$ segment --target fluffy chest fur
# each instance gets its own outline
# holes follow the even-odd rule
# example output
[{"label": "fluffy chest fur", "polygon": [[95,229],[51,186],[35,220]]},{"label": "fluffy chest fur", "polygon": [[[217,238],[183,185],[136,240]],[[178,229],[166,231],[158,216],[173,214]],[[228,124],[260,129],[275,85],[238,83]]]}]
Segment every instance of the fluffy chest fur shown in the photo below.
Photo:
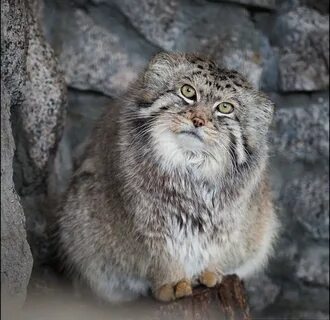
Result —
[{"label": "fluffy chest fur", "polygon": [[136,211],[138,228],[145,234],[152,237],[162,237],[165,242],[165,249],[169,255],[180,261],[188,277],[197,276],[212,261],[216,260],[222,253],[219,247],[219,243],[225,249],[229,244],[236,241],[238,237],[234,232],[234,228],[239,229],[241,215],[239,211],[233,212],[233,207],[222,200],[228,196],[226,190],[222,191],[217,186],[196,180],[192,176],[175,177],[160,186],[156,185],[161,179],[155,177],[151,186],[149,181],[148,188],[140,194],[139,207]]}]

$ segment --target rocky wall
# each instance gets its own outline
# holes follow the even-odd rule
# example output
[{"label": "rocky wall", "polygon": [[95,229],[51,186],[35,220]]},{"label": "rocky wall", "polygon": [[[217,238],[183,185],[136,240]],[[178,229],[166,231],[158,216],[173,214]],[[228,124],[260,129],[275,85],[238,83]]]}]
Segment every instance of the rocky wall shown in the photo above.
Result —
[{"label": "rocky wall", "polygon": [[49,172],[55,156],[55,151],[63,129],[66,106],[66,86],[51,48],[45,40],[39,24],[39,20],[42,9],[42,3],[38,1],[15,0],[11,1],[3,0],[1,4],[1,280],[2,314],[6,318],[12,317],[17,318],[12,313],[18,311],[24,302],[33,264],[38,264],[37,256],[43,247],[41,239],[44,235],[46,220],[44,214],[39,208],[48,195],[47,182]]}]

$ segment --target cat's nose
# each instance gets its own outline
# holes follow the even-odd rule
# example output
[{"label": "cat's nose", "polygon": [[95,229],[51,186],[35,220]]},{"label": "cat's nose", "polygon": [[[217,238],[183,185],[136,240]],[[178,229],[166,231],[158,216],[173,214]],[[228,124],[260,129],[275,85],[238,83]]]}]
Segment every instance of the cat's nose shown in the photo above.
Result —
[{"label": "cat's nose", "polygon": [[193,124],[196,128],[201,127],[205,125],[205,120],[199,117],[194,117],[192,120]]}]

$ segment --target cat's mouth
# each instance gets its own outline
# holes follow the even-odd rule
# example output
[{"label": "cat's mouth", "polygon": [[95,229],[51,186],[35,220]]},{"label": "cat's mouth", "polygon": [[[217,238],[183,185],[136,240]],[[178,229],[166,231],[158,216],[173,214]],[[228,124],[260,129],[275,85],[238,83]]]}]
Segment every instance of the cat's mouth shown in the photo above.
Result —
[{"label": "cat's mouth", "polygon": [[182,130],[184,131],[180,131],[179,135],[180,134],[188,135],[197,139],[202,142],[203,142],[203,140],[199,133],[197,132],[199,131],[193,130]]}]

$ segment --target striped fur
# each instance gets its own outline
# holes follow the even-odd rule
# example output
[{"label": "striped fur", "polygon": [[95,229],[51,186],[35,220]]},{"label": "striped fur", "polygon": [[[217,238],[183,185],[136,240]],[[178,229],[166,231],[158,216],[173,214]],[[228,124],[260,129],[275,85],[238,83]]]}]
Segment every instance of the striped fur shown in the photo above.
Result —
[{"label": "striped fur", "polygon": [[[82,164],[75,173],[66,197],[58,213],[58,244],[66,265],[99,296],[109,301],[129,300],[151,290],[157,299],[165,300],[163,288],[172,288],[175,295],[175,284],[183,280],[193,283],[204,271],[210,271],[217,275],[219,282],[223,274],[237,272],[242,276],[248,276],[264,265],[270,253],[278,226],[267,184],[267,133],[272,117],[273,105],[264,95],[254,89],[239,73],[218,68],[214,62],[194,55],[161,53],[152,60],[138,82],[133,85],[126,97],[104,115],[94,130]],[[186,83],[196,89],[196,100],[192,101],[182,96],[180,89]],[[217,111],[216,105],[223,101],[234,104],[234,112],[226,115]],[[193,128],[194,117],[204,118],[205,122],[203,127]]]}]

